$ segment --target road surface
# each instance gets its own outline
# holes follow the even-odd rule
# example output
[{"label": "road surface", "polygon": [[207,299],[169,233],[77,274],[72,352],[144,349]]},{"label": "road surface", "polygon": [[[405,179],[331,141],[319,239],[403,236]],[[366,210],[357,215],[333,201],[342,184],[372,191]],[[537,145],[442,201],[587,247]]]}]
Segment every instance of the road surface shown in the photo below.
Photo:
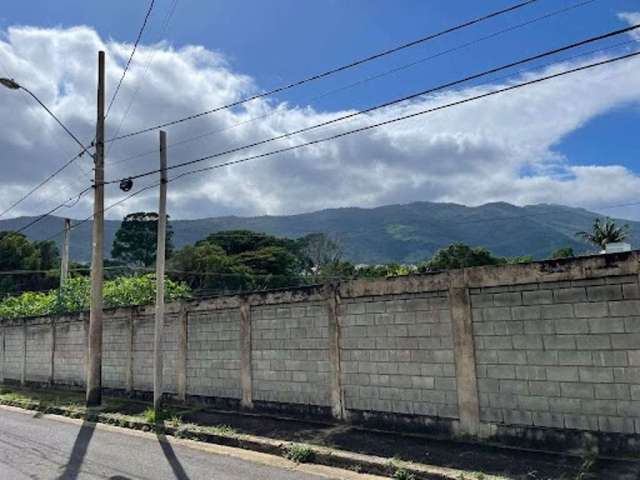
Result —
[{"label": "road surface", "polygon": [[0,479],[81,480],[105,479],[112,480],[198,480],[202,479],[229,480],[233,479],[288,480],[317,480],[329,478],[357,478],[355,474],[338,470],[309,473],[309,470],[326,468],[309,466],[292,467],[290,463],[277,457],[214,446],[198,445],[194,442],[170,440],[162,441],[154,435],[123,431],[115,428],[82,423],[56,417],[42,416],[29,412],[0,408]]}]

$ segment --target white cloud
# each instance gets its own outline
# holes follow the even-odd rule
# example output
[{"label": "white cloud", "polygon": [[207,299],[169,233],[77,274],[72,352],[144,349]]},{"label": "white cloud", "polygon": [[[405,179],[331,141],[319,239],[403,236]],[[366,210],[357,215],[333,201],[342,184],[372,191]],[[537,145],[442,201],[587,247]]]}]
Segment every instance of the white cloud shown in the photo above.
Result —
[{"label": "white cloud", "polygon": [[[456,202],[475,205],[491,201],[506,201],[518,204],[552,202],[593,208],[637,200],[640,177],[623,166],[580,165],[580,158],[570,163],[553,149],[560,140],[605,111],[640,100],[639,60],[631,60],[577,74],[363,133],[289,153],[192,176],[170,184],[170,212],[173,218],[194,218],[226,214],[254,215],[292,213],[339,206],[371,206],[420,200]],[[94,137],[96,51],[107,50],[109,87],[116,86],[131,46],[103,41],[91,28],[47,29],[13,26],[0,41],[0,75],[10,74],[33,90],[85,140]],[[108,122],[108,138],[114,134],[134,93],[135,101],[120,132],[128,132],[237,100],[260,89],[251,78],[233,71],[222,54],[194,46],[177,49],[163,43],[142,47]],[[4,165],[0,198],[0,210],[8,205],[78,150],[32,101],[15,92],[0,89],[0,118],[12,120],[0,129],[0,148]],[[219,133],[169,149],[170,164],[270,137],[349,113],[324,112],[258,99],[244,107],[218,113],[168,129],[170,144],[211,130]],[[491,85],[444,93],[380,111],[349,121],[205,164],[237,158],[300,143],[438,105],[498,87]],[[130,155],[157,149],[157,131],[109,145],[106,178],[119,178],[157,167],[157,153],[123,162]],[[13,213],[32,214],[47,210],[69,195],[88,186],[90,181],[74,166]],[[113,218],[135,210],[156,208],[156,192],[151,190],[110,211]],[[90,198],[85,198],[66,213],[77,216],[90,214]],[[107,203],[122,198],[122,193],[110,186]],[[87,156],[79,162],[86,173],[91,171]],[[565,64],[546,68],[548,72],[560,71],[569,66]],[[137,188],[156,181],[150,178],[135,183]],[[143,66],[151,57],[152,61],[146,77]],[[255,123],[249,119],[266,116]]]},{"label": "white cloud", "polygon": [[[619,14],[618,13],[618,18],[627,22],[631,26],[640,24],[640,12],[624,12]],[[640,41],[640,31],[637,29],[630,32],[630,34],[635,40]]]}]

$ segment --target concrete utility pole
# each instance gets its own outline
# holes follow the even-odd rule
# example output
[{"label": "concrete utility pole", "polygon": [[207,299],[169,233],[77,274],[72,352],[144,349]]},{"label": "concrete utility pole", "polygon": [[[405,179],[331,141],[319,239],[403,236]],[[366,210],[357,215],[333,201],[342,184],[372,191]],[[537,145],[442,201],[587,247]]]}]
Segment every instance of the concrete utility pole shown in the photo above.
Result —
[{"label": "concrete utility pole", "polygon": [[86,402],[88,406],[97,406],[101,404],[102,396],[102,379],[101,375],[102,357],[103,311],[103,254],[104,232],[104,154],[105,68],[105,53],[100,50],[98,58],[97,120],[95,151],[94,205],[92,251],[90,313],[88,343],[88,358],[86,388]]},{"label": "concrete utility pole", "polygon": [[154,349],[154,408],[157,412],[161,405],[163,388],[162,384],[163,368],[163,360],[162,339],[163,335],[165,302],[164,295],[166,228],[167,217],[166,212],[167,172],[167,158],[166,135],[166,131],[160,131],[160,172],[161,178],[160,185],[159,208],[157,232],[156,277],[156,297],[155,320]]},{"label": "concrete utility pole", "polygon": [[69,265],[69,248],[70,240],[71,224],[70,219],[66,218],[64,220],[64,235],[61,266],[60,284],[60,288],[64,287],[65,284],[68,277]]}]

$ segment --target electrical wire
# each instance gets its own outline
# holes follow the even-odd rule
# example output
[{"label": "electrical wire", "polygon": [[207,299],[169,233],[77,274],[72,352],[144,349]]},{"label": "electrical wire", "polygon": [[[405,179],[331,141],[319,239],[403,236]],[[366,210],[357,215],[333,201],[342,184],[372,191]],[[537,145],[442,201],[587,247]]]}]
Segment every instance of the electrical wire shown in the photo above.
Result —
[{"label": "electrical wire", "polygon": [[111,138],[106,142],[111,142],[135,136],[205,116],[219,111],[229,109],[257,99],[263,98],[295,88],[303,85],[361,65],[415,46],[482,22],[519,9],[537,2],[539,0],[526,0],[510,7],[481,16],[441,31],[383,51],[338,67],[305,78],[271,90],[241,99],[231,103],[213,108],[209,110],[178,119]]},{"label": "electrical wire", "polygon": [[156,0],[151,0],[142,25],[139,31],[130,55],[124,69],[121,77],[113,94],[109,104],[105,115],[105,119],[107,118],[116,99],[130,67],[142,36],[147,24],[149,18],[152,12]]},{"label": "electrical wire", "polygon": [[[420,64],[458,51],[499,36],[536,23],[541,21],[593,3],[599,0],[586,0],[548,13],[519,24],[503,29],[493,33],[422,58],[364,78],[354,82],[305,99],[302,102],[309,103],[321,99],[339,92],[347,90],[384,77],[413,67]],[[283,111],[279,109],[275,109],[268,113],[219,129],[213,130],[169,144],[167,149],[186,144],[242,126],[272,117],[282,115]],[[142,152],[116,161],[109,162],[111,166],[157,153],[157,149]]]},{"label": "electrical wire", "polygon": [[[540,83],[587,70],[640,56],[640,50],[632,53],[627,54],[592,63],[553,74],[537,78],[531,80],[481,94],[469,97],[442,105],[369,125],[328,137],[257,155],[218,164],[211,166],[185,172],[168,180],[169,183],[193,174],[229,166],[294,150],[300,148],[333,140],[364,131],[370,130],[405,120],[454,107]],[[150,189],[157,187],[161,184],[157,182],[138,190],[105,208],[103,213]],[[640,201],[621,205],[600,208],[620,208],[640,204]],[[72,226],[72,229],[92,219],[93,215]],[[65,231],[61,231],[48,238],[53,239]]]},{"label": "electrical wire", "polygon": [[[640,24],[606,33],[538,54],[453,81],[365,109],[351,113],[329,120],[263,140],[249,144],[219,152],[189,161],[179,163],[169,166],[166,170],[172,170],[231,154],[291,137],[362,115],[446,89],[502,71],[566,51],[636,30],[640,28]],[[281,153],[305,146],[312,145],[361,131],[361,128],[356,130],[335,135],[328,138],[274,151],[277,153]],[[133,180],[159,173],[159,168],[127,177]],[[250,157],[250,159],[276,154],[273,151],[258,156]],[[120,183],[123,179],[105,181],[105,184]],[[234,162],[241,163],[247,159]],[[201,168],[198,172],[207,170]]]}]

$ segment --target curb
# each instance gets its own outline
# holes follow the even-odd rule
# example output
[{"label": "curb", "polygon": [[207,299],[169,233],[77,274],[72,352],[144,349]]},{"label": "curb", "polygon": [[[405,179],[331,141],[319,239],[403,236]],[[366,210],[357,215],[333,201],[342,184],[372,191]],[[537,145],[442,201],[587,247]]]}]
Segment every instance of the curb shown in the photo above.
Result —
[{"label": "curb", "polygon": [[27,402],[0,400],[0,405],[83,420],[90,422],[111,425],[134,430],[164,434],[177,438],[254,451],[286,458],[291,449],[303,449],[307,454],[302,463],[315,464],[404,480],[453,480],[482,478],[486,480],[507,480],[506,477],[482,474],[475,472],[415,463],[333,449],[326,447],[295,442],[281,441],[268,438],[239,434],[225,434],[200,431],[196,428],[155,425],[144,422],[114,418],[97,411],[90,411],[85,414],[72,412],[60,407],[44,406],[36,402]]}]

